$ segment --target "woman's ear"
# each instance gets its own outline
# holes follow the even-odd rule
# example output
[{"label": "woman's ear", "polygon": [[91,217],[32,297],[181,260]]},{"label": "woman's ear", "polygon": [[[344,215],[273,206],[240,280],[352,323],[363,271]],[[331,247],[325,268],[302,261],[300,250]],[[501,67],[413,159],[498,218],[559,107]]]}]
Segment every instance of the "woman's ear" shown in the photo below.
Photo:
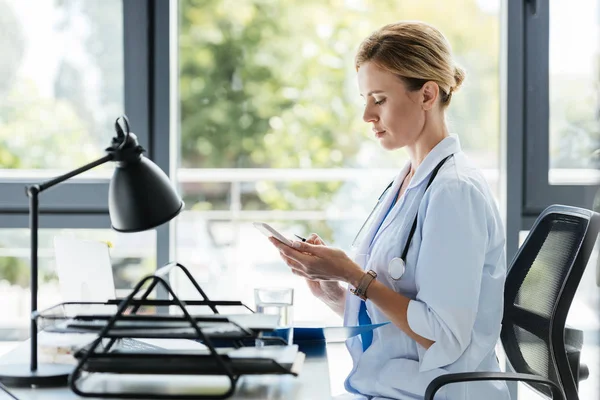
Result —
[{"label": "woman's ear", "polygon": [[433,108],[437,99],[439,95],[439,88],[438,84],[432,81],[428,81],[423,85],[421,89],[422,95],[422,105],[423,109],[427,111]]}]

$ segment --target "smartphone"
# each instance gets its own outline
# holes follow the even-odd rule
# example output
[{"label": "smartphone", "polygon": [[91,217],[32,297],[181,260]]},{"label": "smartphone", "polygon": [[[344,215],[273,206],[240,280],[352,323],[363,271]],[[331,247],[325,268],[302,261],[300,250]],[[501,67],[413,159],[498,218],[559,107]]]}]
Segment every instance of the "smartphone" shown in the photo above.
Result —
[{"label": "smartphone", "polygon": [[266,223],[262,222],[253,222],[254,227],[256,228],[267,237],[274,237],[278,240],[287,245],[291,247],[292,246],[292,242],[272,227]]}]

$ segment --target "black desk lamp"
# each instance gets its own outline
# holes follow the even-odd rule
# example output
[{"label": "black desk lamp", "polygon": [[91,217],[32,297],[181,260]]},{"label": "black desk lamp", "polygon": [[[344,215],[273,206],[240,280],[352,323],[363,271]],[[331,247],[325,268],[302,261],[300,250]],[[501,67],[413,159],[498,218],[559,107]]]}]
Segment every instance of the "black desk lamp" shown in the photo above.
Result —
[{"label": "black desk lamp", "polygon": [[[112,229],[121,232],[136,232],[151,229],[169,221],[180,213],[185,205],[174,189],[165,173],[151,161],[141,155],[145,150],[139,145],[136,135],[129,132],[129,124],[126,116],[122,116],[125,126],[125,133],[119,123],[119,117],[114,124],[118,136],[113,138],[110,147],[106,148],[107,155],[75,170],[41,184],[26,187],[26,192],[30,202],[31,260],[31,309],[32,315],[37,309],[38,269],[38,194],[58,184],[95,167],[110,161],[116,162],[116,166],[109,188],[109,211]],[[31,356],[29,364],[14,364],[0,365],[0,381],[10,386],[50,386],[66,384],[69,376],[74,367],[70,365],[52,364],[37,364],[37,321],[32,317],[30,328]]]}]

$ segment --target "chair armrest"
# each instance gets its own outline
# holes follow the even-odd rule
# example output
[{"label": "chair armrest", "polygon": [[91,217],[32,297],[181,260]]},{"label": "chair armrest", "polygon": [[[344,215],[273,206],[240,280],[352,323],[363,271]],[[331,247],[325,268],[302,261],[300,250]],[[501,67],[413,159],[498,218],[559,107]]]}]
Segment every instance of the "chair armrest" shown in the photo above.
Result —
[{"label": "chair armrest", "polygon": [[555,383],[545,378],[536,375],[517,373],[489,372],[473,372],[471,373],[457,373],[445,374],[433,379],[426,389],[424,400],[433,400],[436,393],[440,388],[448,384],[455,383],[473,381],[504,380],[502,381],[520,381],[532,383],[542,384],[547,386],[551,389],[553,400],[565,400],[562,389]]}]

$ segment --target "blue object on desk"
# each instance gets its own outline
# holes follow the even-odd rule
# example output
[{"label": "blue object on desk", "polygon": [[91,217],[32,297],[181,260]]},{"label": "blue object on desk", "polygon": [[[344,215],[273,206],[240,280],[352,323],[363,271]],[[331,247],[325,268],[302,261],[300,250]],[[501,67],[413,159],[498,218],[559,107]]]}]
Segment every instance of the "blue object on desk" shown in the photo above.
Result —
[{"label": "blue object on desk", "polygon": [[[293,342],[289,343],[290,333],[294,333],[295,332],[290,332],[292,328],[293,327],[280,327],[282,328],[277,328],[276,330],[269,332],[262,332],[262,338],[280,338],[288,344],[293,344]],[[283,344],[283,342],[278,342],[280,343],[275,343],[278,344]],[[292,338],[293,340],[293,335]]]},{"label": "blue object on desk", "polygon": [[[320,327],[294,327],[293,340],[293,344],[302,344],[302,342],[313,341],[343,341],[349,338],[365,333],[370,332],[379,327],[389,324],[389,322],[384,323],[360,325],[356,326],[342,326]],[[290,328],[280,328],[275,331],[275,336],[284,336],[285,330]],[[277,334],[278,330],[282,333]]]},{"label": "blue object on desk", "polygon": [[[352,337],[362,334],[368,333],[372,334],[372,330],[390,323],[388,322],[385,323],[362,325],[349,327],[343,326],[321,327],[294,327],[293,338],[293,344],[298,345],[299,350],[309,356],[326,356],[326,342],[340,342]],[[286,338],[288,328],[281,328],[269,333],[264,336],[276,336]]]}]

